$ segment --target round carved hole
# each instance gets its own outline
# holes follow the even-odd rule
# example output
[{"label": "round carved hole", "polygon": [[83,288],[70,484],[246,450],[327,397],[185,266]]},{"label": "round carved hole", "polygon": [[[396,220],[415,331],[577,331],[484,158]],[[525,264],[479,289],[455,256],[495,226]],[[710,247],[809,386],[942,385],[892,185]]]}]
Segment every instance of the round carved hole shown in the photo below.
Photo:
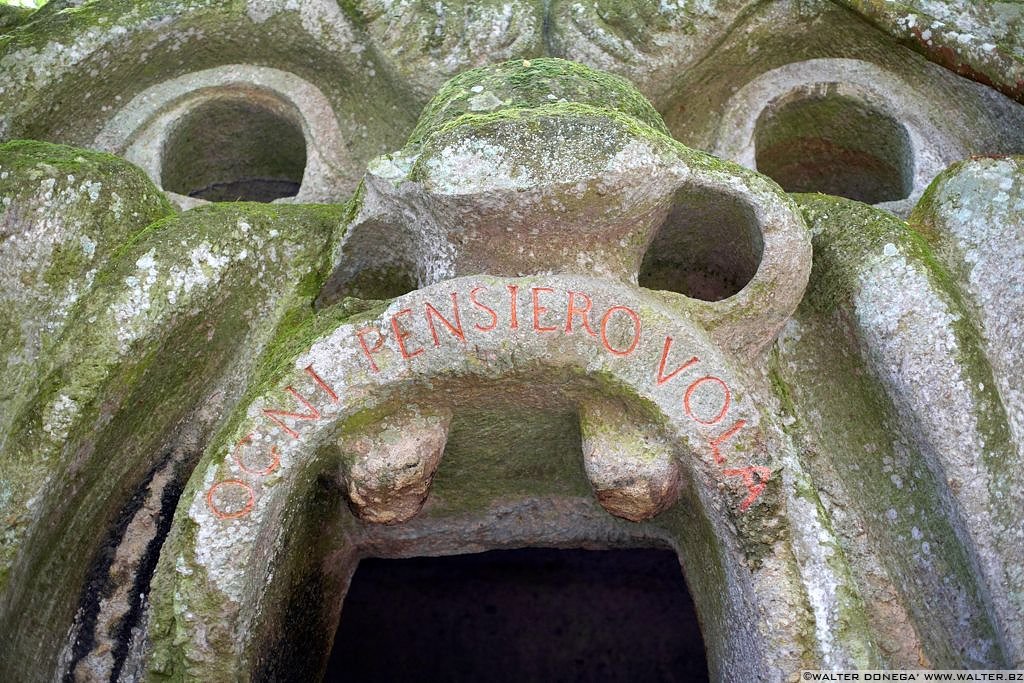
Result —
[{"label": "round carved hole", "polygon": [[306,144],[303,132],[281,103],[264,103],[257,100],[227,98],[207,102],[192,109],[174,126],[163,148],[162,186],[166,190],[209,201],[246,201],[269,202],[282,197],[295,196],[299,190],[306,164]]},{"label": "round carved hole", "polygon": [[891,116],[859,100],[831,92],[810,96],[800,94],[786,98],[765,110],[758,119],[755,137],[757,170],[771,177],[789,192],[818,192],[845,197],[871,204],[899,200],[908,196],[912,189],[912,149],[907,129]]},{"label": "round carved hole", "polygon": [[701,188],[683,188],[676,196],[668,216],[656,233],[641,265],[638,280],[641,287],[677,292],[693,298],[717,302],[738,293],[756,275],[763,253],[763,241],[760,227],[751,207],[736,197]]},{"label": "round carved hole", "polygon": [[598,551],[530,548],[443,557],[361,561],[350,585],[324,681],[509,681],[599,680],[603,681],[708,680],[704,646],[693,605],[674,551],[651,549]]}]

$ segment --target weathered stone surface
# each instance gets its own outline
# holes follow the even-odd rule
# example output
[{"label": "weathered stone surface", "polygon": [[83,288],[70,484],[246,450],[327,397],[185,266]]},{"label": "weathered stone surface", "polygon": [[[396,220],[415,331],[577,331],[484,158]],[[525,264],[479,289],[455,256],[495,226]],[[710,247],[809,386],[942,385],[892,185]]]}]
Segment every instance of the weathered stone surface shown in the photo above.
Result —
[{"label": "weathered stone surface", "polygon": [[12,29],[25,21],[32,12],[31,8],[5,4],[0,6],[0,35]]},{"label": "weathered stone surface", "polygon": [[[884,207],[906,216],[933,177],[946,166],[969,155],[1012,154],[1024,148],[1024,107],[995,91],[959,77],[897,43],[858,16],[830,2],[812,6],[805,3],[774,2],[761,4],[744,15],[708,58],[679,75],[674,97],[660,108],[675,139],[776,176],[777,166],[802,164],[811,178],[819,178],[817,186],[792,187],[781,174],[776,179],[793,192],[821,191],[861,199],[843,188],[851,169],[860,169],[862,176],[876,177],[888,166],[892,174],[905,176],[904,187],[893,188],[904,200]],[[785,141],[778,149],[771,149],[772,137]],[[805,109],[800,117],[801,105],[817,105],[817,110]],[[846,125],[829,122],[833,116]]]},{"label": "weathered stone surface", "polygon": [[366,33],[370,44],[388,58],[389,63],[414,90],[420,101],[427,101],[449,79],[465,70],[508,59],[537,57],[546,54],[547,6],[529,0],[495,1],[466,1],[426,4],[402,0],[398,2],[383,2],[379,0],[361,0],[348,4],[348,12]]},{"label": "weathered stone surface", "polygon": [[[113,0],[60,9],[41,9],[31,21],[0,38],[0,65],[6,78],[0,89],[0,141],[17,137],[51,140],[127,153],[125,144],[157,134],[163,122],[160,111],[149,110],[140,95],[186,112],[211,95],[226,94],[241,81],[223,74],[225,65],[268,68],[304,85],[294,89],[280,83],[249,83],[272,93],[279,106],[291,108],[300,122],[329,117],[342,134],[325,138],[316,135],[322,127],[303,126],[311,153],[330,153],[320,173],[311,176],[306,201],[345,201],[369,159],[398,146],[410,130],[423,100],[415,100],[407,86],[387,76],[387,67],[368,46],[366,38],[334,0],[295,3],[288,0],[257,0],[235,3],[158,0],[143,2]],[[218,70],[221,80],[211,79],[210,69]]]},{"label": "weathered stone surface", "polygon": [[710,3],[687,0],[676,2],[656,2],[652,0],[624,3],[608,0],[586,3],[558,0],[550,4],[548,20],[550,34],[548,39],[553,55],[579,62],[600,70],[618,74],[628,79],[661,109],[674,94],[675,80],[679,74],[708,57],[711,51],[735,26],[741,16],[757,3],[746,0],[716,0]]},{"label": "weathered stone surface", "polygon": [[[0,500],[3,531],[0,541],[0,586],[6,586],[11,564],[27,529],[47,502],[40,496],[52,470],[54,454],[66,441],[84,399],[72,384],[48,384],[45,379],[63,342],[71,312],[91,290],[110,259],[149,224],[172,213],[170,205],[138,169],[115,157],[65,146],[26,141],[0,144],[0,306],[0,377],[5,388],[0,397]],[[18,441],[31,433],[31,446]]]},{"label": "weathered stone surface", "polygon": [[[822,2],[412,3],[57,0],[0,28],[0,140],[17,135],[97,147],[128,159],[31,141],[0,146],[6,241],[0,238],[0,534],[0,678],[18,680],[316,680],[323,670],[349,581],[360,557],[403,557],[519,547],[672,547],[699,609],[712,680],[790,680],[800,668],[1024,667],[1021,403],[1021,158],[958,160],[1024,151],[1024,107],[984,83],[1020,99],[1014,8]],[[910,31],[933,60],[971,68],[971,83],[897,42]],[[910,218],[910,225],[865,203],[781,188],[861,199]],[[301,206],[232,203],[242,195]]]},{"label": "weathered stone surface", "polygon": [[1019,3],[1008,2],[990,3],[965,3],[952,0],[919,0],[898,3],[880,3],[867,0],[843,0],[844,4],[856,10],[903,42],[908,43],[931,59],[956,72],[984,83],[990,84],[1019,101],[1024,97],[1024,12]]},{"label": "weathered stone surface", "polygon": [[[622,406],[611,403],[586,402],[580,407],[583,459],[587,475],[602,506],[614,515],[636,522],[648,519],[667,509],[677,501],[680,484],[680,467],[673,456],[670,443],[662,439],[650,428],[638,427]],[[717,405],[711,411],[718,411]]]},{"label": "weathered stone surface", "polygon": [[343,436],[339,444],[342,454],[342,476],[348,499],[359,518],[378,523],[393,524],[409,520],[418,513],[424,502],[433,476],[444,452],[451,418],[450,412],[421,414],[417,411],[406,411],[378,421],[367,431]]},{"label": "weathered stone surface", "polygon": [[[85,583],[89,571],[105,571],[103,546],[140,542],[125,536],[136,513],[131,494],[167,469],[179,478],[171,490],[179,489],[210,429],[221,419],[223,408],[239,398],[260,354],[279,327],[287,331],[311,313],[310,298],[322,274],[324,250],[344,208],[271,208],[244,204],[193,211],[158,223],[120,250],[95,280],[106,285],[71,309],[65,332],[48,351],[5,436],[2,463],[15,474],[7,481],[23,483],[5,504],[16,515],[4,531],[5,589],[0,607],[0,620],[18,619],[25,629],[2,644],[3,662],[20,661],[26,655],[55,667],[59,648],[64,647],[63,661],[74,667],[83,654],[74,642],[92,643],[92,621],[71,621],[79,608],[93,599]],[[63,395],[74,399],[55,439],[50,406],[64,404]],[[34,632],[34,624],[65,624],[45,639]],[[253,353],[237,354],[238,344],[253,348]],[[273,366],[272,347],[262,361]]]},{"label": "weathered stone surface", "polygon": [[1024,157],[976,159],[957,164],[939,176],[909,219],[912,225],[931,245],[936,255],[967,296],[966,301],[983,337],[983,347],[991,368],[1017,450],[1024,448],[1024,391],[1019,383],[1024,374],[1024,309],[1024,274],[1019,267],[1024,258]]},{"label": "weathered stone surface", "polygon": [[[470,72],[452,82],[427,109],[407,148],[371,164],[360,209],[336,250],[337,268],[320,299],[326,303],[347,295],[375,298],[399,293],[386,284],[398,280],[424,285],[459,275],[482,272],[506,275],[535,272],[591,273],[635,283],[646,253],[660,234],[669,233],[669,247],[699,255],[682,267],[710,278],[728,278],[743,253],[753,253],[753,266],[733,289],[708,301],[676,296],[675,303],[703,321],[725,346],[751,354],[770,340],[800,299],[810,262],[807,235],[789,200],[760,176],[683,147],[649,124],[656,116],[624,82],[560,60],[536,60],[509,63]],[[485,114],[460,113],[474,90],[499,93],[511,102]],[[571,96],[579,100],[549,103],[540,86],[522,84],[551,82],[560,99]],[[732,242],[722,255],[705,254],[701,243]],[[501,248],[515,234],[513,252]],[[725,213],[708,205],[736,206]],[[487,89],[494,80],[508,81],[504,86]],[[704,220],[686,223],[691,212]]]},{"label": "weathered stone surface", "polygon": [[[172,213],[170,205],[138,169],[113,156],[58,145],[23,141],[0,144],[0,295],[5,303],[0,312],[0,372],[7,390],[0,397],[0,434],[8,431],[39,372],[46,355],[60,337],[72,307],[89,291],[110,257],[149,224]],[[46,420],[57,441],[64,439],[68,409],[73,412],[73,398],[67,395],[51,420]]]},{"label": "weathered stone surface", "polygon": [[[936,462],[930,437],[913,424],[922,411],[900,410],[901,391],[892,385],[893,371],[872,354],[881,344],[870,337],[872,316],[889,309],[926,344],[940,350],[913,321],[920,313],[899,306],[899,298],[930,290],[934,299],[950,301],[951,289],[933,283],[942,276],[924,242],[904,222],[855,202],[807,194],[798,198],[815,235],[815,263],[808,294],[777,342],[769,372],[791,432],[806,455],[803,459],[812,477],[802,492],[827,510],[869,609],[871,628],[880,634],[878,643],[893,666],[981,666],[1004,660],[1006,645],[997,639],[997,624],[985,603],[984,582],[977,577],[971,550],[960,543],[957,516],[948,514],[949,487],[944,468]],[[887,288],[884,302],[869,302],[862,293],[892,273],[908,270],[924,274],[929,282],[922,287]],[[942,411],[950,389],[945,387],[931,392]],[[951,408],[968,410],[970,403],[954,403]],[[910,620],[914,628],[894,626]]]}]

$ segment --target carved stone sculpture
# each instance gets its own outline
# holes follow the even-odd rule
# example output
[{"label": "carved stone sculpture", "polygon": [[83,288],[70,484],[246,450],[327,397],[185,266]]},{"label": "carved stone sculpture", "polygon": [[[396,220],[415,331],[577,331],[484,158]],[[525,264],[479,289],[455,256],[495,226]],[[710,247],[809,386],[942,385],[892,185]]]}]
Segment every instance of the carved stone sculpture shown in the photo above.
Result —
[{"label": "carved stone sculpture", "polygon": [[360,558],[452,554],[511,547],[668,547],[676,552],[700,616],[712,680],[790,680],[803,668],[1024,668],[1024,164],[1023,17],[1019,8],[963,7],[935,0],[893,6],[867,2],[487,3],[52,0],[34,12],[0,6],[0,637],[0,680],[308,680],[322,675],[349,580]]}]

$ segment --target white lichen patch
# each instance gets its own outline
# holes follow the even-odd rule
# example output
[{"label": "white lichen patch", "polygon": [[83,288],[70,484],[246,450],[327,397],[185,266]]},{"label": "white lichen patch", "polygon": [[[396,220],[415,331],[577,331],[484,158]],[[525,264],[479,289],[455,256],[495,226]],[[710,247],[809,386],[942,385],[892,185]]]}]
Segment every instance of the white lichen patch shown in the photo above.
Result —
[{"label": "white lichen patch", "polygon": [[[22,173],[27,188],[17,194],[4,197],[0,223],[6,223],[11,239],[0,240],[0,297],[17,327],[16,344],[5,348],[0,356],[0,367],[11,395],[18,395],[17,387],[30,378],[32,369],[46,343],[56,338],[65,325],[72,307],[91,286],[96,273],[96,269],[82,270],[95,261],[98,242],[86,232],[94,227],[88,220],[89,213],[83,214],[83,205],[99,200],[101,183],[91,181],[78,182],[73,174],[53,175],[57,172],[50,164],[38,163]],[[6,420],[14,418],[15,408],[9,402],[0,413],[0,432],[4,431]]]},{"label": "white lichen patch", "polygon": [[[222,270],[231,262],[232,257],[226,254],[217,254],[211,251],[211,247],[206,241],[188,252],[188,263],[184,267],[178,264],[171,266],[166,284],[168,288],[167,297],[169,302],[172,306],[176,304],[179,295],[187,295],[197,288],[202,288],[206,286],[219,275]],[[235,259],[241,261],[248,257],[248,252],[245,248],[233,255]]]},{"label": "white lichen patch", "polygon": [[144,316],[151,308],[150,290],[157,280],[156,263],[154,259],[155,250],[152,249],[136,261],[137,271],[124,279],[124,288],[120,301],[113,306],[112,311],[117,327],[117,337],[121,353],[126,353],[131,342],[144,333]]},{"label": "white lichen patch", "polygon": [[283,13],[294,13],[298,15],[304,31],[325,46],[340,52],[346,52],[358,55],[363,51],[363,46],[356,38],[349,21],[338,3],[328,0],[246,0],[245,10],[249,18],[256,23],[263,23]]},{"label": "white lichen patch", "polygon": [[1012,159],[988,159],[969,162],[957,173],[943,182],[934,196],[930,210],[943,225],[944,237],[953,241],[956,251],[966,264],[967,286],[971,299],[977,306],[984,333],[986,355],[990,363],[1018,450],[1024,449],[1024,352],[1024,266],[1024,241],[1021,236],[1024,225],[1024,164]]},{"label": "white lichen patch", "polygon": [[[219,282],[225,270],[233,261],[243,261],[249,257],[249,249],[243,248],[233,251],[217,248],[205,241],[188,251],[183,263],[173,263],[168,267],[157,262],[155,249],[150,250],[136,261],[137,271],[124,279],[124,288],[119,299],[110,309],[116,325],[116,335],[121,353],[125,353],[134,341],[146,335],[154,324],[162,317],[166,308],[179,308],[197,294]],[[276,259],[276,252],[272,246],[271,260]]]},{"label": "white lichen patch", "polygon": [[426,166],[432,180],[452,193],[470,193],[485,185],[490,189],[511,189],[533,186],[537,181],[528,168],[514,163],[510,151],[504,146],[485,140],[472,137],[447,146],[426,161]]},{"label": "white lichen patch", "polygon": [[[1001,627],[1012,633],[1021,620],[1019,604],[1024,577],[1018,568],[1024,556],[1024,536],[1019,525],[1020,504],[1012,499],[1019,497],[1006,473],[992,463],[1005,457],[998,444],[991,444],[978,419],[990,408],[979,405],[964,359],[977,350],[964,348],[953,327],[962,317],[951,308],[946,296],[932,284],[923,266],[900,254],[877,260],[862,272],[854,303],[865,356],[895,404],[901,418],[903,431],[912,439],[941,485],[936,503],[953,511],[954,526],[964,537],[987,587]],[[902,479],[892,483],[907,486],[912,483]]]},{"label": "white lichen patch", "polygon": [[616,174],[652,166],[656,159],[656,154],[651,145],[641,139],[632,139],[612,156],[608,160],[605,167],[605,171],[610,174]]},{"label": "white lichen patch", "polygon": [[67,395],[60,394],[43,414],[43,431],[57,443],[63,443],[67,436],[69,428],[78,412],[78,403]]}]

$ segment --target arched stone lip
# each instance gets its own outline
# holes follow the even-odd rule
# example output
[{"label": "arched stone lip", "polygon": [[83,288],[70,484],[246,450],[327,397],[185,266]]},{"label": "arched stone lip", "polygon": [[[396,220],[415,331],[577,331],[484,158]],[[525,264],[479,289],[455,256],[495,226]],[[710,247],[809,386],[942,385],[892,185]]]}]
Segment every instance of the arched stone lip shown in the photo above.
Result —
[{"label": "arched stone lip", "polygon": [[[743,382],[733,364],[700,329],[642,290],[616,283],[575,276],[540,276],[512,279],[476,276],[443,282],[396,299],[374,319],[330,326],[297,357],[273,389],[238,409],[231,425],[207,450],[181,499],[172,536],[164,549],[152,599],[155,610],[190,614],[191,643],[157,644],[161,647],[210,649],[202,639],[221,631],[233,644],[233,654],[242,670],[252,655],[252,637],[266,616],[282,609],[289,590],[280,570],[287,560],[287,537],[301,525],[316,474],[331,467],[328,445],[346,419],[387,409],[394,398],[444,401],[446,386],[466,378],[482,383],[510,377],[525,384],[560,370],[577,379],[582,390],[622,396],[661,424],[686,455],[680,459],[688,486],[685,509],[703,520],[709,530],[703,548],[686,550],[681,559],[728,578],[727,595],[698,597],[698,607],[750,622],[732,630],[717,623],[712,648],[744,670],[764,671],[797,663],[792,645],[799,637],[800,619],[778,624],[767,619],[782,603],[795,613],[804,610],[803,583],[819,579],[799,576],[786,538],[789,467],[795,462],[790,446],[754,387]],[[695,380],[712,375],[730,387],[731,401],[720,417],[685,400]],[[570,332],[565,318],[568,292],[584,292],[591,302],[590,335],[578,316]],[[277,450],[271,467],[242,467],[235,450],[239,446]],[[726,601],[730,615],[711,605]],[[455,320],[453,303],[466,306]],[[449,322],[427,310],[433,305]]]},{"label": "arched stone lip", "polygon": [[[274,68],[241,64],[231,64],[193,72],[152,86],[131,99],[101,130],[93,144],[98,149],[122,156],[143,169],[154,183],[162,189],[162,172],[166,147],[177,123],[199,107],[220,100],[241,98],[263,103],[275,114],[288,120],[302,130],[306,146],[306,165],[297,196],[277,199],[274,203],[308,203],[342,201],[355,185],[359,173],[344,153],[344,139],[330,102],[316,86],[294,74]],[[169,198],[182,209],[203,205],[208,201],[164,190]]]},{"label": "arched stone lip", "polygon": [[[196,472],[209,468],[203,476],[219,482],[257,476],[254,488],[272,493],[313,462],[315,447],[335,436],[342,425],[356,415],[372,415],[423,397],[437,405],[458,405],[458,397],[448,394],[449,384],[457,392],[462,382],[507,382],[506,390],[542,383],[545,376],[571,377],[611,395],[625,396],[695,457],[686,460],[695,471],[751,464],[774,466],[761,424],[769,418],[765,406],[731,361],[700,329],[641,291],[612,282],[575,276],[537,276],[510,279],[474,276],[439,283],[393,300],[375,319],[340,325],[317,338],[294,360],[293,369],[265,394],[251,401],[226,440],[213,446]],[[245,447],[275,453],[276,465],[261,475],[238,461],[236,445],[244,439]],[[705,391],[703,399],[693,382],[711,376],[728,391]],[[735,513],[750,492],[738,486],[739,498],[724,503]],[[252,512],[237,516],[259,521],[263,501],[254,500]],[[204,517],[212,510],[207,500],[198,500],[197,516]],[[718,443],[719,436],[739,424],[739,429]],[[586,400],[570,391],[571,400]]]},{"label": "arched stone lip", "polygon": [[967,150],[935,121],[928,106],[919,104],[911,85],[892,72],[866,61],[846,58],[820,58],[791,63],[764,73],[743,86],[729,99],[718,128],[712,153],[752,169],[756,169],[755,139],[758,122],[764,112],[776,103],[803,92],[813,94],[816,88],[828,85],[834,87],[836,94],[861,102],[891,117],[907,130],[912,156],[912,190],[905,199],[881,203],[879,207],[904,216],[911,210],[933,178],[951,163],[967,155]]}]

